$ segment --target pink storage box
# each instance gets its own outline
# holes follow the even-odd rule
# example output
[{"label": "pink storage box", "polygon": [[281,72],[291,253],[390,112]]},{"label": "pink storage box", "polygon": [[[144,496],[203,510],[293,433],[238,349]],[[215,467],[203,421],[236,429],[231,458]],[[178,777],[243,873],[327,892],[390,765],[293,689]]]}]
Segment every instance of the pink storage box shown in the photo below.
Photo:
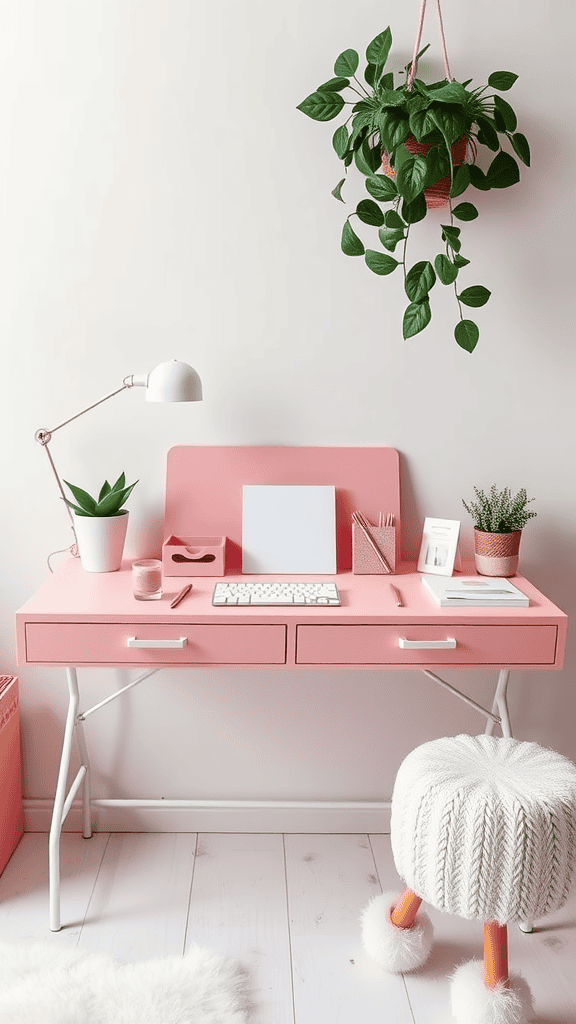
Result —
[{"label": "pink storage box", "polygon": [[19,712],[19,690],[17,677],[7,676],[0,676],[0,872],[3,870],[19,841],[23,831],[23,826]]},{"label": "pink storage box", "polygon": [[226,542],[226,536],[182,536],[170,535],[163,544],[162,552],[163,572],[165,576],[223,576],[225,572]]}]

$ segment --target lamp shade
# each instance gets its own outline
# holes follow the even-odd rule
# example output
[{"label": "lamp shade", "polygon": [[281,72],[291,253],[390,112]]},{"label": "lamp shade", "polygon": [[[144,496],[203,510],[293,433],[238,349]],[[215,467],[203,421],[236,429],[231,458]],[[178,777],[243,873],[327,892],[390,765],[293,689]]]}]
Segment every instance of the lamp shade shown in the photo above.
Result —
[{"label": "lamp shade", "polygon": [[177,360],[173,360],[160,364],[151,371],[148,377],[146,392],[146,400],[153,402],[180,402],[201,401],[203,397],[201,380],[198,374],[189,364]]}]

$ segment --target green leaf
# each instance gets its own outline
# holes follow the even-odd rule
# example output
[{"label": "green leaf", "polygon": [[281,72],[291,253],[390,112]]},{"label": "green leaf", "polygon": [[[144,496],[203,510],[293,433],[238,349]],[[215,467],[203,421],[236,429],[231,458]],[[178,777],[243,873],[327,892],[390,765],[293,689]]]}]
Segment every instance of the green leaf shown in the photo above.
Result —
[{"label": "green leaf", "polygon": [[422,109],[411,112],[409,119],[410,130],[418,142],[422,142],[431,134],[438,131],[437,121],[433,109]]},{"label": "green leaf", "polygon": [[369,45],[366,51],[366,58],[369,63],[378,66],[382,66],[386,63],[392,43],[392,36],[389,26],[385,31],[376,36]]},{"label": "green leaf", "polygon": [[345,176],[340,181],[335,188],[331,191],[331,195],[338,200],[344,203],[344,201],[341,195],[341,191],[342,187],[346,180]]},{"label": "green leaf", "polygon": [[334,73],[339,76],[353,76],[358,68],[359,60],[359,54],[353,49],[347,49],[338,56],[334,65]]},{"label": "green leaf", "polygon": [[460,228],[448,225],[441,225],[442,229],[442,237],[456,254],[461,249],[461,243],[459,238],[460,232]]},{"label": "green leaf", "polygon": [[99,493],[98,502],[102,500],[111,490],[111,486],[106,479]]},{"label": "green leaf", "polygon": [[469,320],[460,320],[454,331],[455,338],[460,347],[471,353],[475,348],[479,338],[479,331],[477,325],[473,322]]},{"label": "green leaf", "polygon": [[331,120],[339,114],[344,105],[344,100],[338,92],[324,92],[316,91],[308,96],[297,108],[311,118],[318,121],[327,121]]},{"label": "green leaf", "polygon": [[391,252],[395,250],[397,244],[405,238],[403,230],[399,229],[383,227],[379,229],[379,238],[384,248]]},{"label": "green leaf", "polygon": [[341,242],[342,251],[347,255],[352,256],[364,255],[365,249],[363,243],[353,230],[348,219],[343,227]]},{"label": "green leaf", "polygon": [[384,223],[387,228],[398,229],[402,230],[406,227],[405,223],[396,210],[387,210],[384,216]]},{"label": "green leaf", "polygon": [[486,176],[480,168],[474,164],[469,165],[470,184],[479,190],[488,191],[491,187]]},{"label": "green leaf", "polygon": [[495,116],[497,111],[501,115],[505,130],[509,132],[515,132],[517,125],[517,117],[512,107],[504,100],[499,96],[494,96]]},{"label": "green leaf", "polygon": [[394,90],[394,76],[393,72],[390,72],[385,75],[381,79],[379,84],[382,89],[390,90]]},{"label": "green leaf", "polygon": [[348,148],[349,138],[348,130],[345,125],[341,125],[334,134],[332,141],[333,147],[339,158],[343,158]]},{"label": "green leaf", "polygon": [[374,88],[377,69],[376,65],[368,63],[365,69],[364,74],[365,81],[373,88]]},{"label": "green leaf", "polygon": [[500,91],[508,91],[514,84],[518,77],[515,73],[502,71],[504,72],[496,72],[491,74],[488,79],[488,85],[492,88],[498,89]]},{"label": "green leaf", "polygon": [[125,485],[125,474],[123,471],[110,490],[114,491],[118,491],[124,489]]},{"label": "green leaf", "polygon": [[395,182],[391,179],[383,175],[378,174],[367,178],[365,183],[367,191],[372,195],[374,199],[385,202],[394,200],[398,196],[398,191]]},{"label": "green leaf", "polygon": [[418,303],[411,303],[405,310],[403,321],[403,337],[406,339],[415,335],[423,330],[427,326],[431,319],[431,310],[428,300]]},{"label": "green leaf", "polygon": [[412,202],[423,189],[425,185],[427,176],[427,162],[422,156],[412,156],[404,161],[397,171],[396,182],[398,190],[404,199],[408,202]]},{"label": "green leaf", "polygon": [[366,163],[370,169],[370,174],[372,175],[381,167],[382,159],[381,150],[379,146],[371,146],[368,140],[365,140],[362,145],[362,151]]},{"label": "green leaf", "polygon": [[382,276],[387,275],[393,272],[399,264],[398,261],[389,256],[370,249],[365,251],[365,261],[367,265],[374,273]]},{"label": "green leaf", "polygon": [[514,158],[509,154],[501,150],[496,156],[490,165],[486,174],[486,179],[489,188],[507,188],[519,182],[520,178],[519,168]]},{"label": "green leaf", "polygon": [[427,208],[424,194],[421,193],[411,202],[404,201],[402,205],[402,215],[408,224],[414,224],[424,219],[427,213]]},{"label": "green leaf", "polygon": [[455,198],[463,193],[467,188],[470,183],[470,165],[466,164],[454,168],[452,189],[450,194],[452,198]]},{"label": "green leaf", "polygon": [[364,135],[361,140],[362,142],[366,133],[365,131],[371,123],[372,119],[372,113],[362,111],[355,115],[352,122],[352,132],[350,136],[350,142],[353,143],[359,136],[364,131]]},{"label": "green leaf", "polygon": [[81,509],[76,505],[72,502],[65,498],[64,500],[68,507],[74,511],[76,515],[84,517],[89,517],[89,513]]},{"label": "green leaf", "polygon": [[135,481],[133,484],[119,491],[112,491],[96,506],[95,515],[100,516],[113,516],[117,514],[125,503],[131,492],[138,481]]},{"label": "green leaf", "polygon": [[500,147],[500,143],[494,122],[486,116],[477,115],[476,120],[479,129],[478,136],[478,141],[483,145],[485,145],[494,152],[497,152]]},{"label": "green leaf", "polygon": [[454,107],[436,107],[432,108],[434,119],[437,126],[444,138],[447,145],[451,145],[464,134],[466,127],[466,121],[461,109]]},{"label": "green leaf", "polygon": [[436,275],[433,267],[430,261],[421,261],[413,266],[407,274],[405,282],[405,290],[408,297],[412,303],[419,303],[424,300],[435,283],[436,279]]},{"label": "green leaf", "polygon": [[525,136],[521,133],[512,134],[511,141],[512,145],[516,153],[526,166],[530,166],[530,150],[528,142]]},{"label": "green leaf", "polygon": [[367,199],[359,202],[355,212],[362,222],[379,227],[384,224],[384,215],[381,209],[374,201]]},{"label": "green leaf", "polygon": [[466,101],[466,90],[460,83],[452,82],[435,89],[433,94],[434,102],[438,101],[443,103],[450,104],[463,105]]},{"label": "green leaf", "polygon": [[457,205],[452,211],[454,216],[461,220],[466,222],[474,220],[478,217],[478,210],[473,204],[465,202]]},{"label": "green leaf", "polygon": [[408,116],[401,109],[390,109],[378,119],[381,137],[384,148],[390,153],[394,151],[401,143],[404,143],[410,132]]},{"label": "green leaf", "polygon": [[443,285],[449,285],[453,283],[458,274],[458,268],[445,254],[438,254],[435,259],[434,264],[438,277]]},{"label": "green leaf", "polygon": [[373,169],[365,159],[363,143],[354,153],[354,161],[359,171],[367,177],[371,177],[373,174]]},{"label": "green leaf", "polygon": [[479,285],[471,286],[465,289],[456,297],[467,306],[474,307],[480,307],[486,304],[491,294],[491,292],[483,286]]},{"label": "green leaf", "polygon": [[319,86],[317,90],[319,92],[323,92],[340,91],[350,85],[349,79],[345,77],[336,77],[338,78],[333,78]]},{"label": "green leaf", "polygon": [[64,480],[64,482],[71,492],[82,509],[90,515],[94,515],[97,503],[93,497],[84,490]]},{"label": "green leaf", "polygon": [[464,257],[458,252],[453,254],[452,259],[453,263],[459,268],[463,267],[470,264],[470,260],[469,260]]}]

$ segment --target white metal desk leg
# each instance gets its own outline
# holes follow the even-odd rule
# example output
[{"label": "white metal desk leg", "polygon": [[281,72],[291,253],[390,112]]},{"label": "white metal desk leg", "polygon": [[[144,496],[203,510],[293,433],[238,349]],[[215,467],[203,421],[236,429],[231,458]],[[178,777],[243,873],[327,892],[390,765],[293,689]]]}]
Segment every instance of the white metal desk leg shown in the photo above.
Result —
[{"label": "white metal desk leg", "polygon": [[[512,737],[512,733],[507,702],[507,690],[510,673],[510,669],[501,669],[499,675],[498,681],[493,702],[492,709],[492,714],[498,714],[501,720],[501,726],[503,737]],[[485,731],[486,734],[491,735],[494,728],[494,722],[490,719],[488,719]]]},{"label": "white metal desk leg", "polygon": [[83,830],[83,837],[89,839],[92,835],[90,798],[91,800],[91,776],[90,765],[82,718],[81,716],[76,718],[76,736],[82,764],[87,768],[83,779],[82,790]]},{"label": "white metal desk leg", "polygon": [[69,703],[64,734],[59,772],[52,817],[49,840],[49,879],[50,901],[50,928],[53,932],[61,929],[60,906],[60,838],[63,822],[63,813],[66,796],[66,788],[71,756],[73,735],[76,717],[78,712],[79,695],[76,669],[68,667],[66,671],[69,694]]}]

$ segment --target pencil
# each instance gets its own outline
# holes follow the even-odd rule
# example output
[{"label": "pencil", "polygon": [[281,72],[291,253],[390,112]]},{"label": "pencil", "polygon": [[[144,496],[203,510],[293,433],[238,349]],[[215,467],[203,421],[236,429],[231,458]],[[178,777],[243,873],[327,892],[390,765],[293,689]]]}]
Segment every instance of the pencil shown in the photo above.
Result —
[{"label": "pencil", "polygon": [[172,601],[170,605],[171,609],[175,608],[184,598],[189,592],[192,588],[193,585],[190,583],[181,590]]}]

